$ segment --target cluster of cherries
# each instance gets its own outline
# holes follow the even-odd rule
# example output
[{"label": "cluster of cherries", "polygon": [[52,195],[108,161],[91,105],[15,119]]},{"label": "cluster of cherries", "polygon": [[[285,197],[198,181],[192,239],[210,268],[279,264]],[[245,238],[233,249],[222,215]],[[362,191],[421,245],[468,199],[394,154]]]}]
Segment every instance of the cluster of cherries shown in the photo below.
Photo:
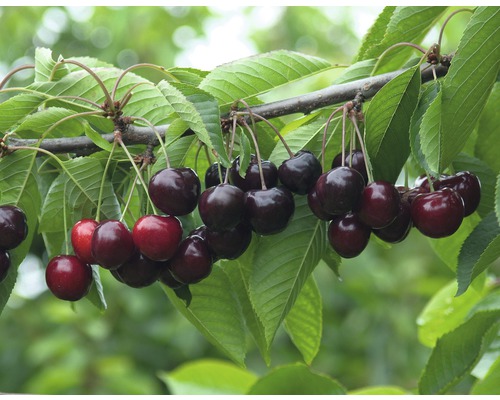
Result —
[{"label": "cluster of cherries", "polygon": [[9,250],[15,249],[17,247],[25,240],[28,232],[28,227],[25,212],[18,207],[13,205],[2,205],[0,208],[0,283],[6,278],[11,265]]}]

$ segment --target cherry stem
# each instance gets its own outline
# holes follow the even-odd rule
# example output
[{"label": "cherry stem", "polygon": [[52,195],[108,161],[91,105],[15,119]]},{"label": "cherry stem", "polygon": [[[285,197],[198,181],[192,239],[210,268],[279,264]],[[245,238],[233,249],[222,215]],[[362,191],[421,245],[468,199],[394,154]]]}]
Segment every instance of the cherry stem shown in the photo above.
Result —
[{"label": "cherry stem", "polygon": [[66,180],[64,184],[63,207],[63,218],[64,232],[65,244],[66,254],[69,254],[69,246],[68,227],[67,219],[66,200],[66,195],[67,191],[66,188],[67,182]]},{"label": "cherry stem", "polygon": [[[232,122],[233,120],[231,135],[231,139],[229,148],[228,155],[229,160],[232,160],[232,155],[234,147],[236,133],[237,125],[237,116],[235,113],[233,116]],[[219,178],[222,183],[223,178],[222,173],[222,169],[220,163],[218,163],[218,168]],[[224,178],[224,183],[226,184],[228,183],[229,173],[228,174],[226,170],[226,174]]]},{"label": "cherry stem", "polygon": [[353,112],[349,117],[354,126],[360,145],[360,146],[363,156],[365,160],[365,164],[368,180],[367,184],[374,181],[371,169],[371,164],[367,155],[367,153],[364,145],[364,141],[361,133],[357,124],[356,117]]},{"label": "cherry stem", "polygon": [[[89,104],[101,110],[101,106],[95,102],[92,101],[88,99],[82,97],[76,96],[62,95],[64,96],[59,96],[48,98],[45,102],[53,101],[58,100],[64,100],[66,99],[77,100],[88,103]],[[70,104],[74,104],[76,103],[72,103]]]},{"label": "cherry stem", "polygon": [[4,77],[0,83],[0,91],[9,80],[12,76],[19,72],[23,70],[30,69],[34,69],[35,67],[35,65],[31,64],[26,64],[28,65],[23,65],[15,68],[11,71]]},{"label": "cherry stem", "polygon": [[153,131],[154,132],[156,137],[159,142],[161,148],[165,158],[167,168],[170,168],[171,166],[170,160],[167,153],[166,149],[166,145],[158,131],[154,125],[148,120],[144,118],[140,117],[129,117],[132,119],[132,123],[135,120],[139,120],[145,122]]},{"label": "cherry stem", "polygon": [[325,169],[325,161],[326,143],[326,139],[328,128],[335,114],[342,110],[344,106],[340,106],[331,113],[327,120],[325,124],[325,127],[323,132],[322,145],[321,160],[322,170],[324,173]]},{"label": "cherry stem", "polygon": [[349,160],[349,167],[352,168],[352,157],[355,147],[356,135],[354,127],[352,125],[351,130],[349,152],[350,155]]},{"label": "cherry stem", "polygon": [[[137,184],[138,178],[137,174],[132,183],[129,194],[120,218],[120,222],[122,222],[125,217],[126,213],[129,211],[129,207]],[[142,173],[147,164],[143,163],[145,164],[142,164],[139,170]]]},{"label": "cherry stem", "polygon": [[381,53],[377,60],[374,67],[373,66],[372,72],[375,72],[378,68],[383,58],[392,50],[396,48],[406,46],[411,47],[419,51],[424,54],[428,53],[425,49],[418,45],[410,42],[401,42],[393,45],[389,47]]},{"label": "cherry stem", "polygon": [[267,190],[263,173],[262,165],[259,147],[257,141],[255,133],[253,131],[246,121],[243,118],[242,122],[244,125],[248,130],[249,131],[251,136],[254,143],[256,153],[259,172],[262,188],[262,190]]},{"label": "cherry stem", "polygon": [[344,105],[342,111],[342,134],[341,139],[342,145],[341,143],[342,148],[341,153],[342,153],[341,160],[341,166],[343,167],[345,164],[345,144],[346,124],[346,119],[347,109],[346,105]]},{"label": "cherry stem", "polygon": [[470,9],[466,8],[464,8],[456,10],[449,15],[443,23],[443,24],[440,31],[438,39],[438,45],[441,46],[444,30],[446,26],[452,17],[461,12],[469,12],[473,13],[474,11]]},{"label": "cherry stem", "polygon": [[111,160],[116,147],[116,142],[114,141],[104,169],[99,191],[98,202],[96,214],[96,221],[100,222],[100,213],[102,201],[103,194],[104,190],[104,186]]}]

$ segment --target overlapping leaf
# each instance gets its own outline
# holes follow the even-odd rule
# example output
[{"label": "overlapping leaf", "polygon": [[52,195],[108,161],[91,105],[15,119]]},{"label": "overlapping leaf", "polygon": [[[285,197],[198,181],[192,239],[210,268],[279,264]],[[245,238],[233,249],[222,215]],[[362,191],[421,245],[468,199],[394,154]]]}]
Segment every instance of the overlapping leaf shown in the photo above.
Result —
[{"label": "overlapping leaf", "polygon": [[24,118],[35,110],[43,102],[44,98],[43,96],[33,94],[23,93],[18,95],[14,96],[0,104],[0,114],[3,118],[0,118],[0,132],[5,132],[20,122]]}]

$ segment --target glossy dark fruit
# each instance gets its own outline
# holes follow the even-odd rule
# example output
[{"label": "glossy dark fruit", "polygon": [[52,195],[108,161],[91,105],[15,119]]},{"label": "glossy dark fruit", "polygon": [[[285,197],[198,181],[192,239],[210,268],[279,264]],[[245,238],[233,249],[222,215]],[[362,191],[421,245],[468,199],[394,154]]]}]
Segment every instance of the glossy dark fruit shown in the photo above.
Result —
[{"label": "glossy dark fruit", "polygon": [[180,168],[166,168],[159,171],[151,178],[148,188],[149,194],[154,205],[164,213],[175,216],[179,216],[188,214],[196,208],[201,188],[201,184],[196,172],[192,169],[185,166]]},{"label": "glossy dark fruit", "polygon": [[89,291],[93,281],[91,267],[83,262],[77,257],[73,255],[60,255],[51,259],[47,265],[45,277],[48,288],[57,298],[68,301],[77,301],[84,297]]},{"label": "glossy dark fruit", "polygon": [[95,230],[99,223],[95,220],[91,219],[83,219],[75,223],[71,231],[71,241],[74,252],[76,256],[86,264],[96,264],[96,261],[92,255],[91,248],[92,237]]},{"label": "glossy dark fruit", "polygon": [[358,207],[361,197],[362,192],[365,186],[365,181],[359,172],[352,168],[348,167],[337,167],[321,175],[318,179],[315,186],[318,198],[322,208],[327,214],[340,215],[352,211]]},{"label": "glossy dark fruit", "polygon": [[408,235],[413,225],[411,217],[411,207],[410,203],[406,200],[402,200],[399,204],[399,211],[397,217],[387,226],[383,228],[379,229],[373,229],[373,233],[381,239],[387,242],[392,243],[398,243],[404,240]]},{"label": "glossy dark fruit", "polygon": [[295,209],[295,204],[293,195],[285,186],[281,186],[265,190],[252,190],[245,193],[245,218],[255,232],[260,235],[269,235],[279,233],[285,229],[293,216]]},{"label": "glossy dark fruit", "polygon": [[10,257],[8,251],[4,250],[0,250],[0,283],[4,281],[4,280],[7,276],[11,264]]},{"label": "glossy dark fruit", "polygon": [[[366,183],[368,181],[367,172],[365,159],[363,154],[361,150],[356,149],[351,152],[346,152],[344,166],[350,167],[358,171],[363,177]],[[332,169],[337,167],[342,166],[342,153],[340,153],[332,160]]]},{"label": "glossy dark fruit", "polygon": [[122,264],[129,260],[136,250],[132,236],[132,234],[124,224],[117,220],[107,220],[100,223],[96,228],[92,237],[91,246],[91,252],[93,257],[100,266],[106,269],[116,269]]},{"label": "glossy dark fruit", "polygon": [[328,238],[331,246],[342,258],[352,258],[358,256],[367,247],[371,232],[371,228],[360,221],[357,215],[352,213],[349,213],[336,218],[330,222],[328,230]]},{"label": "glossy dark fruit", "polygon": [[429,190],[428,190],[421,186],[417,187],[414,187],[401,194],[401,197],[403,201],[407,201],[411,204],[415,198],[417,196],[420,194],[429,193]]},{"label": "glossy dark fruit", "polygon": [[185,285],[184,284],[176,280],[173,276],[171,272],[169,267],[165,267],[167,268],[163,268],[161,273],[158,279],[160,282],[172,289],[176,289],[181,287]]},{"label": "glossy dark fruit", "polygon": [[397,216],[399,212],[399,205],[401,201],[401,197],[394,185],[386,181],[375,181],[368,184],[363,190],[358,211],[358,215],[361,221],[367,225],[375,229],[380,229],[390,224]]},{"label": "glossy dark fruit", "polygon": [[244,224],[241,224],[229,230],[220,232],[216,232],[209,229],[206,230],[206,240],[209,247],[211,248],[217,259],[227,259],[231,260],[236,259],[242,255],[246,251],[250,244],[252,239],[252,229],[248,226]]},{"label": "glossy dark fruit", "polygon": [[278,176],[281,183],[294,193],[304,195],[308,193],[309,191],[315,184],[322,172],[322,168],[320,162],[312,152],[305,150],[300,150],[291,158],[283,161],[278,170]]},{"label": "glossy dark fruit", "polygon": [[171,258],[177,249],[182,238],[183,231],[181,222],[175,216],[144,215],[135,222],[132,232],[133,242],[142,254],[148,258],[155,261],[165,261]]},{"label": "glossy dark fruit", "polygon": [[[232,165],[229,170],[229,177],[232,183],[245,192],[251,190],[263,188],[262,187],[257,159],[256,155],[251,155],[251,159],[243,177],[240,176],[240,156],[237,156],[233,161]],[[267,188],[271,188],[276,186],[278,182],[278,170],[275,164],[267,160],[262,160],[261,164],[265,183]]]},{"label": "glossy dark fruit", "polygon": [[239,188],[233,185],[224,183],[212,187],[204,191],[199,198],[198,209],[201,218],[205,225],[212,230],[217,231],[223,231],[233,228],[240,223],[244,215],[244,192]]},{"label": "glossy dark fruit", "polygon": [[430,182],[434,183],[433,184],[433,189],[438,189],[438,187],[436,187],[436,183],[440,180],[450,175],[444,174],[440,174],[439,178],[430,175],[428,176],[425,174],[421,174],[415,181],[414,187],[417,188],[419,187],[424,189],[425,191],[430,192]]},{"label": "glossy dark fruit", "polygon": [[465,211],[464,212],[464,216],[469,216],[476,210],[480,202],[481,196],[481,184],[479,178],[474,174],[468,171],[462,171],[453,175],[439,178],[441,179],[433,184],[436,189],[447,187],[454,189],[462,198],[464,202]]},{"label": "glossy dark fruit", "polygon": [[316,187],[312,187],[307,196],[308,205],[310,209],[317,218],[326,221],[331,221],[335,216],[335,215],[327,213],[322,207],[317,195]]},{"label": "glossy dark fruit", "polygon": [[450,236],[457,231],[461,224],[464,216],[464,205],[461,196],[454,190],[450,188],[444,188],[430,193],[421,194],[416,197],[411,204],[411,216],[415,227],[424,235],[433,238],[438,238]]},{"label": "glossy dark fruit", "polygon": [[25,239],[28,233],[28,227],[25,212],[20,208],[13,205],[2,205],[0,208],[0,249],[7,250],[13,249],[19,246]]},{"label": "glossy dark fruit", "polygon": [[185,284],[194,284],[204,279],[210,275],[213,263],[211,252],[205,240],[198,236],[187,236],[181,243],[177,251],[169,262],[170,270],[174,278],[179,282]]},{"label": "glossy dark fruit", "polygon": [[135,288],[140,288],[149,286],[157,281],[166,265],[165,262],[154,261],[144,256],[144,255],[137,251],[133,256],[113,272],[114,275],[118,275],[117,279],[128,286]]},{"label": "glossy dark fruit", "polygon": [[223,183],[226,173],[226,167],[225,167],[221,165],[220,167],[222,175],[222,181],[219,172],[219,163],[215,162],[209,166],[205,173],[205,188],[207,189],[213,186]]}]

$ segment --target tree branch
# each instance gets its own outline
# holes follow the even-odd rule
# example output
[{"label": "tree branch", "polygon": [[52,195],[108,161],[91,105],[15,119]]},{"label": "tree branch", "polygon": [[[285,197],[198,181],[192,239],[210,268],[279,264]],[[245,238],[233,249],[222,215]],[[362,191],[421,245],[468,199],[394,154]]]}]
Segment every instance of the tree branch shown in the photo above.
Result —
[{"label": "tree branch", "polygon": [[[391,80],[406,70],[396,71],[342,84],[335,85],[303,95],[251,107],[251,112],[267,119],[298,113],[306,114],[323,107],[344,103],[354,99],[359,93],[366,99],[373,97],[381,88]],[[75,153],[79,155],[89,154],[98,151],[99,147],[92,142],[87,136],[72,138],[57,138],[45,139],[40,143],[40,147],[53,153]],[[128,144],[158,144],[157,137],[151,128],[130,125],[123,135],[123,143]],[[38,140],[34,139],[22,139],[11,137],[8,146],[37,146]],[[422,83],[435,79],[432,68],[422,69]],[[441,65],[434,68],[437,77],[445,76],[449,68]],[[169,125],[162,125],[155,127],[163,138]],[[101,136],[110,143],[114,140],[114,133],[109,133]],[[229,115],[222,115],[223,120]]]}]

